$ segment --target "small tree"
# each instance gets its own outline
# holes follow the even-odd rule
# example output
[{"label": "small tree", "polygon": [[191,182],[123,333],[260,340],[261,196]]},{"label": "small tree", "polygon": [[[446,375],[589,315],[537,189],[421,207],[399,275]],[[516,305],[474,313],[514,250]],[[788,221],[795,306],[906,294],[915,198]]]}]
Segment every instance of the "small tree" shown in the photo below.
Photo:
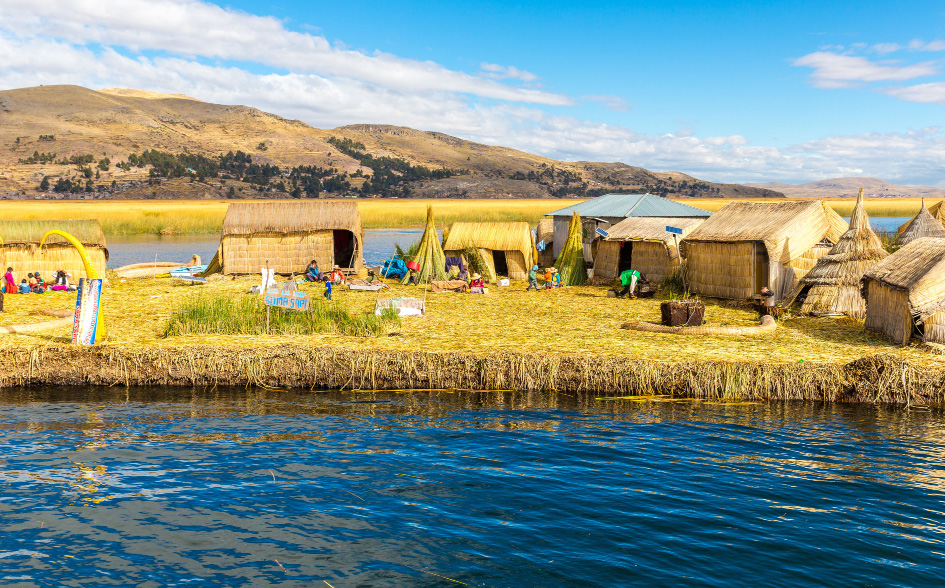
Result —
[{"label": "small tree", "polygon": [[50,187],[50,183],[49,178],[48,176],[44,176],[40,184],[39,189],[42,192],[46,192],[48,191]]}]

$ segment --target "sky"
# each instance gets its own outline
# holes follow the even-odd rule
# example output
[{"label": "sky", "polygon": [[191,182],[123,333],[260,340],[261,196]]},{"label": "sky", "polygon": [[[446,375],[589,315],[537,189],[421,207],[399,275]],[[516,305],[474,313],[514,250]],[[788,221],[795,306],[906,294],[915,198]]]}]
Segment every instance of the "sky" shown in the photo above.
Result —
[{"label": "sky", "polygon": [[0,90],[51,84],[77,84],[94,89],[124,87],[188,95],[208,102],[248,105],[324,128],[360,123],[392,124],[445,133],[492,145],[501,145],[568,161],[619,161],[657,171],[679,170],[705,180],[724,182],[802,182],[849,176],[872,176],[903,184],[945,186],[945,2],[923,2],[725,2],[679,0],[672,2],[472,2],[260,0],[219,3],[197,0],[0,0]]}]

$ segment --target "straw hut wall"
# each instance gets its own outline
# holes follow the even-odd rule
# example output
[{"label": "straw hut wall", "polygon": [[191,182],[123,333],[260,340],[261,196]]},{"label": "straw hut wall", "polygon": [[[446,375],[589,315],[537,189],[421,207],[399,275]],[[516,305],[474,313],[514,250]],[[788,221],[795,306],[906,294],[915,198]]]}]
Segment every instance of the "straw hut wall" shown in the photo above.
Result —
[{"label": "straw hut wall", "polygon": [[897,344],[907,344],[914,334],[926,342],[945,343],[945,239],[931,238],[922,238],[911,242],[875,265],[861,279],[861,291],[867,302],[865,329],[880,332]]},{"label": "straw hut wall", "polygon": [[[945,201],[938,201],[927,207],[927,209],[932,217],[945,227],[945,205],[944,207]],[[914,219],[910,219],[898,227],[898,235],[900,235],[910,226]],[[924,198],[923,203],[924,205]]]},{"label": "straw hut wall", "polygon": [[302,273],[312,259],[316,260],[323,271],[336,265],[357,271],[363,267],[363,240],[361,222],[358,206],[352,202],[314,201],[252,202],[230,204],[224,219],[220,246],[216,255],[209,265],[220,269],[224,274],[253,274],[268,266],[279,274]]},{"label": "straw hut wall", "polygon": [[899,236],[900,244],[905,245],[917,239],[926,237],[941,238],[945,238],[945,227],[937,220],[932,216],[923,199],[919,213],[910,222],[908,226]]},{"label": "straw hut wall", "polygon": [[687,236],[683,245],[690,287],[693,292],[712,297],[734,299],[748,299],[767,285],[779,301],[793,292],[798,280],[813,268],[819,258],[828,253],[848,227],[843,218],[821,201],[764,203],[730,202]]},{"label": "straw hut wall", "polygon": [[700,218],[631,217],[620,222],[608,229],[608,235],[599,245],[595,256],[594,271],[595,279],[615,280],[623,270],[633,269],[643,272],[652,282],[660,282],[679,268],[679,258],[673,236],[666,231],[666,226],[673,226],[683,230],[683,235],[678,237],[680,241],[705,221]]},{"label": "straw hut wall", "polygon": [[[538,255],[529,225],[525,222],[455,222],[450,228],[443,248],[447,256],[459,256],[468,247],[477,248],[484,261],[490,275],[482,275],[483,279],[494,282],[500,274],[514,280],[526,280],[531,266],[537,263]],[[501,268],[502,264],[500,256],[504,257],[505,272]],[[498,258],[500,270],[496,267]]]},{"label": "straw hut wall", "polygon": [[861,293],[861,279],[870,268],[888,256],[876,234],[872,231],[863,200],[863,191],[861,187],[851,218],[849,227],[829,253],[820,258],[815,266],[800,281],[798,290],[809,288],[800,312],[815,314],[843,314],[862,319],[866,313],[866,302]]},{"label": "straw hut wall", "polygon": [[44,234],[51,230],[60,230],[72,235],[84,246],[100,278],[104,276],[109,255],[104,235],[97,219],[80,220],[0,221],[0,237],[3,241],[2,250],[2,270],[12,266],[14,279],[18,283],[30,273],[38,271],[47,282],[52,282],[56,271],[63,270],[72,275],[71,281],[77,282],[79,278],[86,277],[85,267],[80,254],[68,241],[57,235],[49,236],[41,250],[39,246]]}]

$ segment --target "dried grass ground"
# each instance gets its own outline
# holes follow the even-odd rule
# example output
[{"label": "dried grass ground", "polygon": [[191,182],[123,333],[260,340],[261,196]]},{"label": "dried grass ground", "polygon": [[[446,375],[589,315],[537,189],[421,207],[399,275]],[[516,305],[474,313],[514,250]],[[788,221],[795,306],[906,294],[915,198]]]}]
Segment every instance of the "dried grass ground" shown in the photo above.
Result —
[{"label": "dried grass ground", "polygon": [[[659,299],[631,300],[607,298],[605,287],[571,287],[551,291],[525,292],[525,283],[515,282],[508,288],[491,287],[489,295],[427,294],[427,317],[403,319],[396,335],[368,338],[323,334],[300,337],[191,335],[162,338],[161,334],[171,313],[189,296],[246,292],[257,279],[214,276],[208,285],[193,286],[168,278],[121,280],[114,278],[102,297],[106,334],[102,347],[129,350],[145,347],[161,349],[191,345],[210,345],[232,349],[271,347],[288,344],[358,350],[487,353],[506,352],[561,356],[580,355],[675,362],[696,361],[725,361],[796,364],[800,362],[839,365],[870,355],[887,354],[916,366],[945,368],[945,358],[917,345],[899,347],[863,330],[862,321],[849,319],[793,317],[782,320],[773,336],[748,340],[731,336],[695,337],[621,330],[620,323],[629,320],[659,321]],[[41,308],[73,308],[74,293],[49,293],[41,295],[7,295],[0,325],[44,322],[50,317],[31,313]],[[756,313],[708,300],[707,324],[723,326],[749,326],[759,324]],[[0,346],[9,349],[68,343],[70,328],[64,327],[42,334],[0,336]],[[335,289],[335,303],[354,311],[365,312],[373,310],[376,294]],[[423,297],[423,289],[391,283],[393,289],[384,294]],[[301,289],[312,292],[317,304],[323,304],[323,287],[305,283]]]}]

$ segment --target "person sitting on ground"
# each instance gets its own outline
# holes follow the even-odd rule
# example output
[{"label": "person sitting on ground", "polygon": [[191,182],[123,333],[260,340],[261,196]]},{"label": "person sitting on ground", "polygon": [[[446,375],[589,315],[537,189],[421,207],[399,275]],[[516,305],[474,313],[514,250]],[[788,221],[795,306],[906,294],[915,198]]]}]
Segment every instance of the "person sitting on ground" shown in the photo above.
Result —
[{"label": "person sitting on ground", "polygon": [[635,293],[634,293],[637,281],[643,277],[642,273],[636,270],[628,269],[620,274],[620,278],[623,289],[617,293],[616,297],[621,298],[625,295],[629,294],[629,298],[636,298]]},{"label": "person sitting on ground", "polygon": [[410,269],[409,271],[408,269],[409,278],[407,284],[408,285],[418,285],[417,272],[414,270]]},{"label": "person sitting on ground", "polygon": [[544,285],[545,289],[553,289],[553,280],[555,268],[553,267],[549,267],[545,269],[544,278]]},{"label": "person sitting on ground", "polygon": [[539,291],[537,280],[537,273],[539,269],[539,265],[533,265],[531,269],[528,274],[528,278],[529,282],[528,286],[525,291],[530,291],[533,287],[536,291]]},{"label": "person sitting on ground", "polygon": [[63,270],[58,270],[56,273],[55,283],[50,288],[50,290],[57,291],[67,291],[69,286],[66,272]]},{"label": "person sitting on ground", "polygon": [[483,294],[485,284],[479,273],[474,273],[472,277],[472,281],[470,283],[470,287],[469,292],[475,294]]},{"label": "person sitting on ground", "polygon": [[343,273],[338,265],[334,265],[333,270],[331,273],[331,281],[337,284],[342,284],[346,281]]},{"label": "person sitting on ground", "polygon": [[39,272],[35,272],[34,274],[34,278],[36,279],[38,287],[44,290],[48,287],[45,281],[41,276]]},{"label": "person sitting on ground", "polygon": [[29,272],[27,275],[27,282],[31,290],[31,291],[37,286],[37,282],[35,277],[33,273]]},{"label": "person sitting on ground", "polygon": [[15,281],[12,274],[13,270],[13,267],[8,267],[6,272],[4,276],[4,289],[6,293],[17,293],[18,289]]},{"label": "person sitting on ground", "polygon": [[19,287],[19,293],[22,294],[27,294],[31,293],[31,289],[28,283],[27,279],[23,278]]},{"label": "person sitting on ground", "polygon": [[316,282],[321,280],[321,273],[318,264],[316,260],[312,260],[306,269],[305,276],[305,280],[312,282]]}]

